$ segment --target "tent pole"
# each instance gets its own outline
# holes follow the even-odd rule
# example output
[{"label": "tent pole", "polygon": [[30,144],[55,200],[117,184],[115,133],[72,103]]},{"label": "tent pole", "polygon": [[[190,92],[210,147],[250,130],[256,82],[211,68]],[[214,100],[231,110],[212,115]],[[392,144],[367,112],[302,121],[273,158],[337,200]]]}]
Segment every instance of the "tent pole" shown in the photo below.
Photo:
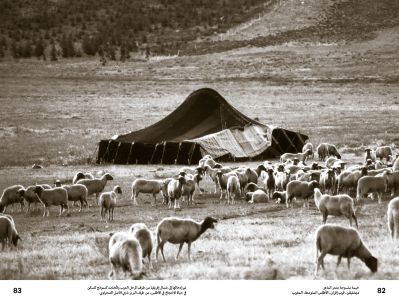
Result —
[{"label": "tent pole", "polygon": [[278,147],[281,153],[280,155],[284,153],[285,153],[285,152],[280,145],[278,141],[273,135],[272,133],[271,135],[272,139]]},{"label": "tent pole", "polygon": [[122,142],[119,142],[118,145],[115,155],[113,161],[114,164],[116,159],[117,158],[120,146]]},{"label": "tent pole", "polygon": [[177,163],[177,162],[180,151],[182,143],[180,141],[178,150],[175,161],[175,166]]},{"label": "tent pole", "polygon": [[129,162],[132,151],[134,143],[135,142],[132,142],[130,148],[127,160],[126,164],[129,164]]},{"label": "tent pole", "polygon": [[197,145],[195,142],[192,147],[190,148],[192,148],[190,152],[191,152],[188,160],[188,164],[191,165],[192,158],[195,151],[195,148]]},{"label": "tent pole", "polygon": [[163,144],[163,150],[161,160],[161,164],[163,164],[163,159],[165,151],[166,145],[166,141],[164,141]]},{"label": "tent pole", "polygon": [[102,161],[106,160],[104,159],[108,153],[109,152],[109,148],[111,141],[112,140],[108,140],[108,144],[105,152],[104,153],[103,158],[102,156]]},{"label": "tent pole", "polygon": [[152,163],[156,150],[158,146],[158,143],[156,143],[154,149],[154,150],[151,157],[150,161],[150,165]]},{"label": "tent pole", "polygon": [[284,129],[282,130],[284,135],[285,135],[286,139],[288,140],[291,145],[291,147],[292,145],[297,152],[298,152],[298,150],[296,146],[291,140],[288,136],[285,130]]}]

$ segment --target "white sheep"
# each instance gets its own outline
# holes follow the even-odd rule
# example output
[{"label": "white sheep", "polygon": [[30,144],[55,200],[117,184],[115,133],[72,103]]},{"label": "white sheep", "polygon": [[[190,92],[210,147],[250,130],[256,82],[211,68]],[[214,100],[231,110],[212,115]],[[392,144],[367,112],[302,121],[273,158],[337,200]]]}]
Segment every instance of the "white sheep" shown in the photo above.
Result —
[{"label": "white sheep", "polygon": [[284,191],[285,190],[287,185],[289,181],[289,174],[286,172],[282,171],[278,171],[275,176],[275,189],[280,191]]},{"label": "white sheep", "polygon": [[246,199],[250,204],[255,203],[267,203],[269,200],[269,198],[267,194],[262,190],[257,190],[253,192],[247,192],[246,195]]},{"label": "white sheep", "polygon": [[35,190],[34,191],[38,196],[40,200],[44,207],[44,210],[43,217],[48,216],[49,216],[49,206],[53,205],[56,206],[60,205],[60,215],[59,213],[60,217],[65,207],[67,209],[68,214],[69,212],[68,199],[68,194],[66,189],[62,187],[57,187],[49,189],[44,189],[44,188],[40,186],[36,186]]},{"label": "white sheep", "polygon": [[389,146],[380,146],[376,148],[375,153],[376,158],[378,158],[381,160],[383,160],[385,158],[387,162],[389,161],[393,154],[392,148]]},{"label": "white sheep", "polygon": [[220,168],[212,168],[211,166],[207,165],[205,165],[204,168],[206,174],[211,178],[215,185],[215,189],[214,194],[216,194],[218,193],[219,185],[217,177],[217,172],[221,172],[222,174],[232,172],[232,169],[228,167]]},{"label": "white sheep", "polygon": [[231,177],[228,177],[226,190],[227,192],[227,204],[234,204],[235,202],[235,198],[237,193],[240,193],[241,188],[240,187],[240,183],[238,177],[234,176],[229,176]]},{"label": "white sheep", "polygon": [[17,246],[19,240],[23,241],[22,240],[18,234],[17,229],[16,231],[15,223],[12,217],[8,215],[0,215],[0,241],[2,245],[2,250],[4,250],[6,244],[8,243],[9,247],[11,247],[11,245]]},{"label": "white sheep", "polygon": [[336,181],[336,175],[333,169],[327,169],[322,172],[320,176],[320,182],[319,180],[320,187],[323,192],[328,192],[329,194],[333,194],[335,193]]},{"label": "white sheep", "polygon": [[344,216],[349,219],[350,226],[352,226],[352,217],[354,220],[357,228],[358,224],[356,216],[355,217],[354,203],[353,199],[349,196],[345,194],[332,196],[327,194],[322,194],[318,188],[314,188],[314,198],[316,206],[322,214],[323,218],[323,224],[325,224],[327,220],[328,215],[337,216]]},{"label": "white sheep", "polygon": [[148,229],[146,225],[142,223],[135,223],[137,224],[133,224],[130,228],[129,231],[139,242],[142,249],[142,254],[143,260],[146,256],[148,259],[150,269],[151,267],[152,269],[151,257],[153,246],[153,237],[152,232]]},{"label": "white sheep", "polygon": [[346,192],[349,193],[352,188],[355,192],[356,191],[358,184],[359,179],[364,176],[368,175],[368,171],[366,167],[362,167],[361,170],[354,170],[356,171],[346,170],[340,173],[337,178],[337,192],[340,193]]},{"label": "white sheep", "polygon": [[[28,207],[26,213],[30,212],[30,207],[32,203],[35,203],[35,209],[37,209],[37,204],[40,203],[40,200],[36,193],[35,194],[34,189],[37,187],[33,185],[31,186],[29,186],[25,189],[20,189],[18,192],[20,196],[24,198],[27,202],[28,203]],[[49,189],[52,187],[50,186],[51,185],[45,184],[40,185],[45,189]]]},{"label": "white sheep", "polygon": [[[325,224],[320,226],[316,231],[315,237],[316,257],[315,277],[321,265],[324,271],[324,257],[329,254],[338,256],[337,267],[340,263],[342,257],[347,257],[348,269],[350,268],[350,261],[352,257],[357,257],[364,262],[369,269],[373,272],[377,272],[378,266],[378,260],[370,252],[364,244],[357,230],[352,228],[348,228],[337,225],[330,225]],[[320,256],[317,254],[320,250]]]},{"label": "white sheep", "polygon": [[142,257],[142,249],[138,240],[132,236],[124,233],[116,233],[111,236],[109,243],[109,259],[111,266],[111,271],[109,274],[110,279],[117,277],[118,270],[121,269],[125,272],[129,272],[132,279],[137,279],[143,275],[142,268],[143,270]]},{"label": "white sheep", "polygon": [[327,143],[322,143],[318,145],[316,149],[320,161],[324,161],[327,156],[328,158],[328,147]]},{"label": "white sheep", "polygon": [[164,182],[163,180],[139,179],[141,178],[134,180],[132,184],[132,193],[131,200],[133,200],[133,205],[138,205],[137,198],[140,193],[148,194],[152,194],[154,199],[153,206],[156,204],[156,195],[162,191],[162,189]]},{"label": "white sheep", "polygon": [[14,185],[6,188],[4,190],[1,196],[0,201],[0,213],[5,213],[6,211],[7,206],[11,205],[14,206],[14,203],[19,203],[21,207],[21,213],[23,210],[24,202],[24,198],[17,192],[25,187],[21,186],[23,185]]},{"label": "white sheep", "polygon": [[106,185],[108,180],[113,180],[113,177],[108,173],[106,173],[99,178],[91,179],[81,179],[76,182],[77,184],[81,184],[85,185],[88,191],[88,196],[95,194],[96,196],[96,200],[98,201],[99,194],[103,191]]},{"label": "white sheep", "polygon": [[360,201],[370,193],[377,193],[378,197],[378,203],[382,203],[381,202],[382,193],[387,191],[388,181],[387,174],[385,173],[381,176],[365,176],[359,179],[357,189],[357,198],[356,198],[358,202]]},{"label": "white sheep", "polygon": [[392,239],[398,239],[399,237],[399,197],[396,197],[389,202],[387,210],[388,222],[388,228],[390,232]]},{"label": "white sheep", "polygon": [[174,217],[169,217],[163,219],[157,226],[156,232],[157,240],[156,258],[158,261],[158,254],[160,249],[163,259],[164,263],[166,261],[163,250],[165,243],[180,244],[178,252],[176,256],[176,261],[180,253],[184,244],[187,243],[188,247],[188,260],[191,261],[190,255],[191,245],[194,241],[198,239],[207,229],[211,228],[211,229],[215,228],[213,223],[217,223],[217,220],[212,217],[207,217],[201,222],[197,222],[192,219],[185,219]]},{"label": "white sheep", "polygon": [[312,153],[311,150],[305,150],[304,152],[298,153],[284,153],[284,154],[280,156],[280,161],[283,163],[287,161],[288,160],[293,160],[291,161],[297,160],[304,163],[306,160],[311,154]]},{"label": "white sheep", "polygon": [[304,206],[309,206],[308,199],[309,197],[313,195],[313,192],[314,188],[318,187],[319,185],[317,181],[305,182],[295,180],[288,183],[287,188],[286,205],[288,209],[289,207],[292,202],[293,198],[300,198],[304,199]]},{"label": "white sheep", "polygon": [[366,149],[365,150],[365,160],[363,161],[368,162],[366,161],[371,160],[373,162],[377,161],[376,160],[375,150],[374,152],[372,149],[368,148]]},{"label": "white sheep", "polygon": [[81,203],[80,204],[79,211],[80,213],[84,204],[88,210],[88,204],[87,200],[88,194],[88,190],[86,186],[82,184],[73,184],[71,185],[63,185],[62,187],[67,190],[68,196],[68,201],[77,202]]},{"label": "white sheep", "polygon": [[169,200],[169,205],[170,209],[173,204],[174,204],[174,209],[180,209],[180,199],[182,195],[183,189],[183,185],[184,185],[186,181],[184,177],[179,175],[178,179],[172,179],[168,184],[167,189],[167,193]]},{"label": "white sheep", "polygon": [[251,182],[246,185],[244,189],[244,193],[253,192],[257,190],[261,190],[265,192],[266,194],[267,192],[267,190],[258,186],[257,184]]},{"label": "white sheep", "polygon": [[111,192],[104,192],[100,195],[99,202],[101,219],[104,220],[106,216],[106,215],[108,211],[108,219],[109,221],[113,221],[114,211],[114,207],[115,209],[116,205],[118,194],[122,194],[122,190],[121,190],[120,186],[116,185]]},{"label": "white sheep", "polygon": [[313,148],[314,148],[312,143],[309,142],[305,144],[302,148],[302,152],[307,152],[305,151],[310,150],[310,155],[313,160],[314,156],[314,152]]},{"label": "white sheep", "polygon": [[216,173],[216,176],[220,191],[221,195],[220,194],[220,199],[223,199],[223,193],[225,190],[226,194],[226,200],[227,198],[227,182],[229,177],[234,176],[238,178],[237,173],[233,171],[234,172],[231,172],[223,174],[222,171],[220,171]]},{"label": "white sheep", "polygon": [[92,175],[94,174],[89,173],[77,172],[74,176],[72,180],[72,184],[76,184],[80,179],[94,179],[96,178]]},{"label": "white sheep", "polygon": [[185,196],[187,199],[187,205],[189,206],[193,204],[194,200],[194,193],[196,189],[195,187],[196,185],[199,186],[199,182],[202,178],[200,174],[196,174],[192,176],[186,175],[186,181],[184,185],[183,184],[183,189],[182,196]]},{"label": "white sheep", "polygon": [[272,199],[277,201],[276,202],[276,203],[280,203],[282,204],[286,203],[286,198],[287,194],[286,191],[281,192],[279,191],[275,191],[272,196]]}]

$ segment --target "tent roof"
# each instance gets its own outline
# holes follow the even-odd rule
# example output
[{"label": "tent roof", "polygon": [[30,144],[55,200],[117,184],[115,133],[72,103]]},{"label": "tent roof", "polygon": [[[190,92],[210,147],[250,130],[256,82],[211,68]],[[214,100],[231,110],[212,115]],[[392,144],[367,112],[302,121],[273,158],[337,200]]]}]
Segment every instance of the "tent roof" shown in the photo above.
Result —
[{"label": "tent roof", "polygon": [[174,142],[181,142],[185,140],[193,139],[224,130],[229,128],[240,127],[251,125],[267,126],[244,115],[228,103],[219,93],[212,89],[208,88],[204,88],[193,92],[186,98],[184,102],[171,113],[163,119],[152,125],[143,129],[119,136],[115,140],[121,142],[128,142],[157,143],[165,141]]}]

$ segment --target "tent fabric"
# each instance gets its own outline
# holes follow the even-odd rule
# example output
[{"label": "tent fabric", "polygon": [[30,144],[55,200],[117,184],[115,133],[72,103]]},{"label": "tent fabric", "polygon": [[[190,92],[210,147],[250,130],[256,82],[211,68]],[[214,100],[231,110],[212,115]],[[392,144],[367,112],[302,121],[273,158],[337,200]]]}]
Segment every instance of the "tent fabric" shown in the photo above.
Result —
[{"label": "tent fabric", "polygon": [[204,88],[191,93],[181,105],[163,119],[152,125],[140,130],[117,136],[113,138],[100,141],[98,150],[97,163],[134,164],[197,164],[203,155],[209,154],[220,161],[243,161],[276,157],[286,152],[300,152],[308,137],[300,133],[263,124],[246,116],[233,107],[218,93],[214,89]]},{"label": "tent fabric", "polygon": [[229,154],[236,158],[245,158],[247,157],[252,158],[264,152],[267,148],[271,146],[271,131],[267,126],[251,125],[245,127],[242,129],[226,129],[219,132],[201,137],[196,139],[188,140],[189,142],[193,142],[199,144],[201,148],[201,152],[203,156],[207,154],[211,155],[214,158],[218,158]]}]

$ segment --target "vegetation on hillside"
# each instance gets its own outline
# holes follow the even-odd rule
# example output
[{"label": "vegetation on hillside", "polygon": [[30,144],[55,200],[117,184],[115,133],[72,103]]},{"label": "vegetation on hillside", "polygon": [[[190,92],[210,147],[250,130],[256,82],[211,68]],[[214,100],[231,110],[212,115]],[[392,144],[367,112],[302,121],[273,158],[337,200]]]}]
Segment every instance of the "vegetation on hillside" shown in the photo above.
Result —
[{"label": "vegetation on hillside", "polygon": [[2,0],[0,4],[0,57],[9,54],[16,58],[21,58],[34,56],[55,60],[59,57],[75,57],[85,55],[99,55],[104,58],[113,60],[118,59],[123,60],[128,59],[131,52],[140,50],[146,54],[155,53],[175,54],[186,43],[199,37],[223,31],[232,26],[251,18],[255,14],[262,11],[264,6],[274,2],[273,0],[142,0],[39,0],[35,1],[19,0]]}]

